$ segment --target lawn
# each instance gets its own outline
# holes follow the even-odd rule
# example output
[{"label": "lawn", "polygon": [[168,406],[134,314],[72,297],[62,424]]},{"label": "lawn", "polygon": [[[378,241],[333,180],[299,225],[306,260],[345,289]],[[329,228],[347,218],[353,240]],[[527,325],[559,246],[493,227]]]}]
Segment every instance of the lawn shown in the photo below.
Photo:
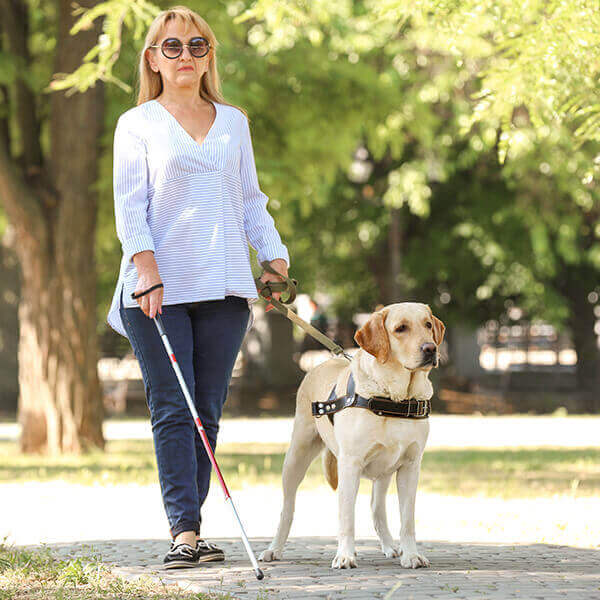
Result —
[{"label": "lawn", "polygon": [[94,554],[83,554],[75,559],[67,560],[60,559],[53,555],[50,549],[31,551],[0,543],[0,600],[85,600],[146,600],[232,600],[232,595],[183,592],[177,584],[158,583],[148,578],[141,578],[134,581],[128,581],[112,573],[109,567],[101,562],[101,557]]},{"label": "lawn", "polygon": [[[563,495],[592,496],[600,494],[600,448],[514,449],[435,449],[425,451],[420,477],[419,491],[468,497],[479,496],[509,498],[529,498],[559,494]],[[86,484],[158,483],[152,440],[111,440],[106,443],[106,451],[80,456],[45,457],[19,454],[16,442],[1,441],[0,483],[34,480],[41,481],[58,480]],[[287,444],[267,443],[218,444],[216,457],[230,490],[238,490],[257,484],[280,487],[282,467]],[[319,456],[310,467],[300,489],[312,489],[326,485]],[[361,479],[360,492],[370,493],[371,483]],[[388,493],[396,493],[394,483]]]}]

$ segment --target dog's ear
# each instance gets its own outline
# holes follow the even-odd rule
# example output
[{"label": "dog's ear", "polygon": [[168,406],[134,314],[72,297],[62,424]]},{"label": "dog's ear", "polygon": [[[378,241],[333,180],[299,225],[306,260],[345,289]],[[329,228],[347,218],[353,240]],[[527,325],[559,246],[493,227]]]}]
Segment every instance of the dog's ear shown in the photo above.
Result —
[{"label": "dog's ear", "polygon": [[435,344],[439,346],[444,338],[445,326],[443,322],[432,314],[433,328],[433,336]]},{"label": "dog's ear", "polygon": [[426,304],[430,314],[432,321],[433,329],[433,333],[434,343],[439,346],[443,340],[445,331],[445,326],[443,322],[438,318],[434,316],[429,305]]},{"label": "dog's ear", "polygon": [[439,346],[444,338],[445,326],[443,322],[438,318],[434,316],[429,305],[426,305],[430,313],[431,319],[432,319],[434,343]]},{"label": "dog's ear", "polygon": [[369,353],[376,357],[377,361],[382,364],[388,360],[390,353],[390,344],[388,334],[384,325],[384,321],[388,311],[386,310],[379,310],[372,315],[369,319],[354,335],[354,339],[359,346]]}]

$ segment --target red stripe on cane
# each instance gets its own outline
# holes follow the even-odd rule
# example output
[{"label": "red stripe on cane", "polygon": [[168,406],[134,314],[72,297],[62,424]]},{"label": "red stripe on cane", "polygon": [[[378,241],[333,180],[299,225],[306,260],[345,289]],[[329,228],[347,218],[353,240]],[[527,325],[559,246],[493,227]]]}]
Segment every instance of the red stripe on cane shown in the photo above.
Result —
[{"label": "red stripe on cane", "polygon": [[173,363],[174,361],[174,363],[177,362],[175,356],[173,352],[170,356]]},{"label": "red stripe on cane", "polygon": [[198,431],[202,439],[212,465],[220,482],[225,495],[226,499],[230,499],[230,494],[217,463],[213,453],[208,439],[206,433],[201,424],[200,417],[194,419],[198,427]]}]

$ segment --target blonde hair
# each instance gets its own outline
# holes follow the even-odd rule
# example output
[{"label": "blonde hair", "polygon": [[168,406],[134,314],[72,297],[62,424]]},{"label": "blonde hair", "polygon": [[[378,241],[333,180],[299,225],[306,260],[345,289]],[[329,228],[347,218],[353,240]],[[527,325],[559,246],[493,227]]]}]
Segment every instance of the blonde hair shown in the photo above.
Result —
[{"label": "blonde hair", "polygon": [[137,101],[137,105],[156,98],[162,92],[162,83],[160,74],[152,70],[146,56],[146,50],[152,45],[156,44],[166,25],[170,20],[179,19],[183,22],[187,29],[195,26],[210,43],[210,63],[207,71],[202,77],[199,89],[199,96],[206,100],[228,105],[237,108],[248,118],[247,112],[243,108],[226,102],[221,93],[221,86],[217,68],[217,61],[216,50],[219,44],[214,34],[206,21],[195,12],[185,6],[177,5],[159,13],[149,27],[140,56],[139,65],[139,89]]}]

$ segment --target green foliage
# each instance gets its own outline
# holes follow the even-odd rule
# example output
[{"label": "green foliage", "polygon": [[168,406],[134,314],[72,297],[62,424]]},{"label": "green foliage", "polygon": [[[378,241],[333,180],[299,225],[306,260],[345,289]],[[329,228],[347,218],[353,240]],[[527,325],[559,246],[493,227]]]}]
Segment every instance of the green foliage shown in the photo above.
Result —
[{"label": "green foliage", "polygon": [[511,142],[509,130],[514,108],[524,105],[535,128],[560,121],[572,127],[578,145],[589,139],[599,141],[600,107],[597,84],[600,61],[600,13],[594,0],[579,0],[572,2],[537,0],[524,4],[513,0],[462,0],[458,2],[431,0],[409,3],[398,0],[380,0],[358,4],[348,0],[334,3],[285,0],[258,0],[236,18],[236,22],[258,21],[256,35],[267,52],[278,52],[306,39],[315,45],[321,45],[324,38],[330,38],[331,48],[355,62],[378,47],[387,52],[395,45],[442,53],[456,60],[457,66],[482,79],[481,87],[472,98],[478,101],[465,127],[465,133],[479,120],[495,121],[501,128],[504,135],[498,149],[501,163]]},{"label": "green foliage", "polygon": [[[331,311],[344,318],[380,303],[391,278],[389,241],[393,214],[399,218],[402,296],[430,303],[446,319],[479,321],[501,313],[507,300],[516,300],[531,313],[561,325],[570,313],[563,274],[568,269],[591,290],[600,270],[600,208],[596,181],[600,162],[597,131],[598,14],[592,2],[530,2],[524,5],[513,0],[447,2],[427,0],[412,4],[391,0],[373,2],[260,0],[252,3],[198,1],[193,7],[209,22],[219,40],[218,61],[225,99],[248,109],[260,184],[270,199],[268,207],[291,254],[293,276],[300,280],[300,292],[325,292],[333,297]],[[79,8],[72,35],[102,18],[102,35],[76,71],[49,83],[58,26],[54,6],[30,0],[32,69],[27,83],[40,92],[61,89],[86,90],[98,79],[116,84],[106,87],[105,133],[100,141],[103,151],[96,189],[100,196],[96,244],[99,334],[107,331],[105,320],[119,268],[120,246],[115,234],[112,192],[112,140],[116,118],[137,100],[134,88],[141,41],[149,23],[161,8],[146,1],[108,0],[88,10]],[[0,55],[0,80],[9,82],[24,74],[6,54]],[[119,355],[130,348],[123,337],[108,350]],[[47,128],[42,129],[44,148],[49,148]]]},{"label": "green foliage", "polygon": [[102,32],[97,43],[85,56],[81,65],[72,73],[56,73],[54,80],[50,82],[48,90],[67,90],[69,95],[76,91],[84,92],[90,87],[94,86],[97,80],[115,84],[125,91],[131,91],[131,86],[113,74],[113,68],[120,52],[123,26],[131,30],[135,41],[143,37],[146,29],[159,11],[155,5],[143,0],[109,0],[97,4],[88,9],[78,6],[73,10],[73,14],[80,17],[70,30],[70,35],[75,35],[79,31],[91,28],[97,18],[102,24]]},{"label": "green foliage", "polygon": [[[0,50],[0,84],[5,85],[11,85],[16,81],[18,60],[14,55],[9,52]],[[7,116],[4,113],[4,107],[3,107],[3,112],[2,116]]]}]

